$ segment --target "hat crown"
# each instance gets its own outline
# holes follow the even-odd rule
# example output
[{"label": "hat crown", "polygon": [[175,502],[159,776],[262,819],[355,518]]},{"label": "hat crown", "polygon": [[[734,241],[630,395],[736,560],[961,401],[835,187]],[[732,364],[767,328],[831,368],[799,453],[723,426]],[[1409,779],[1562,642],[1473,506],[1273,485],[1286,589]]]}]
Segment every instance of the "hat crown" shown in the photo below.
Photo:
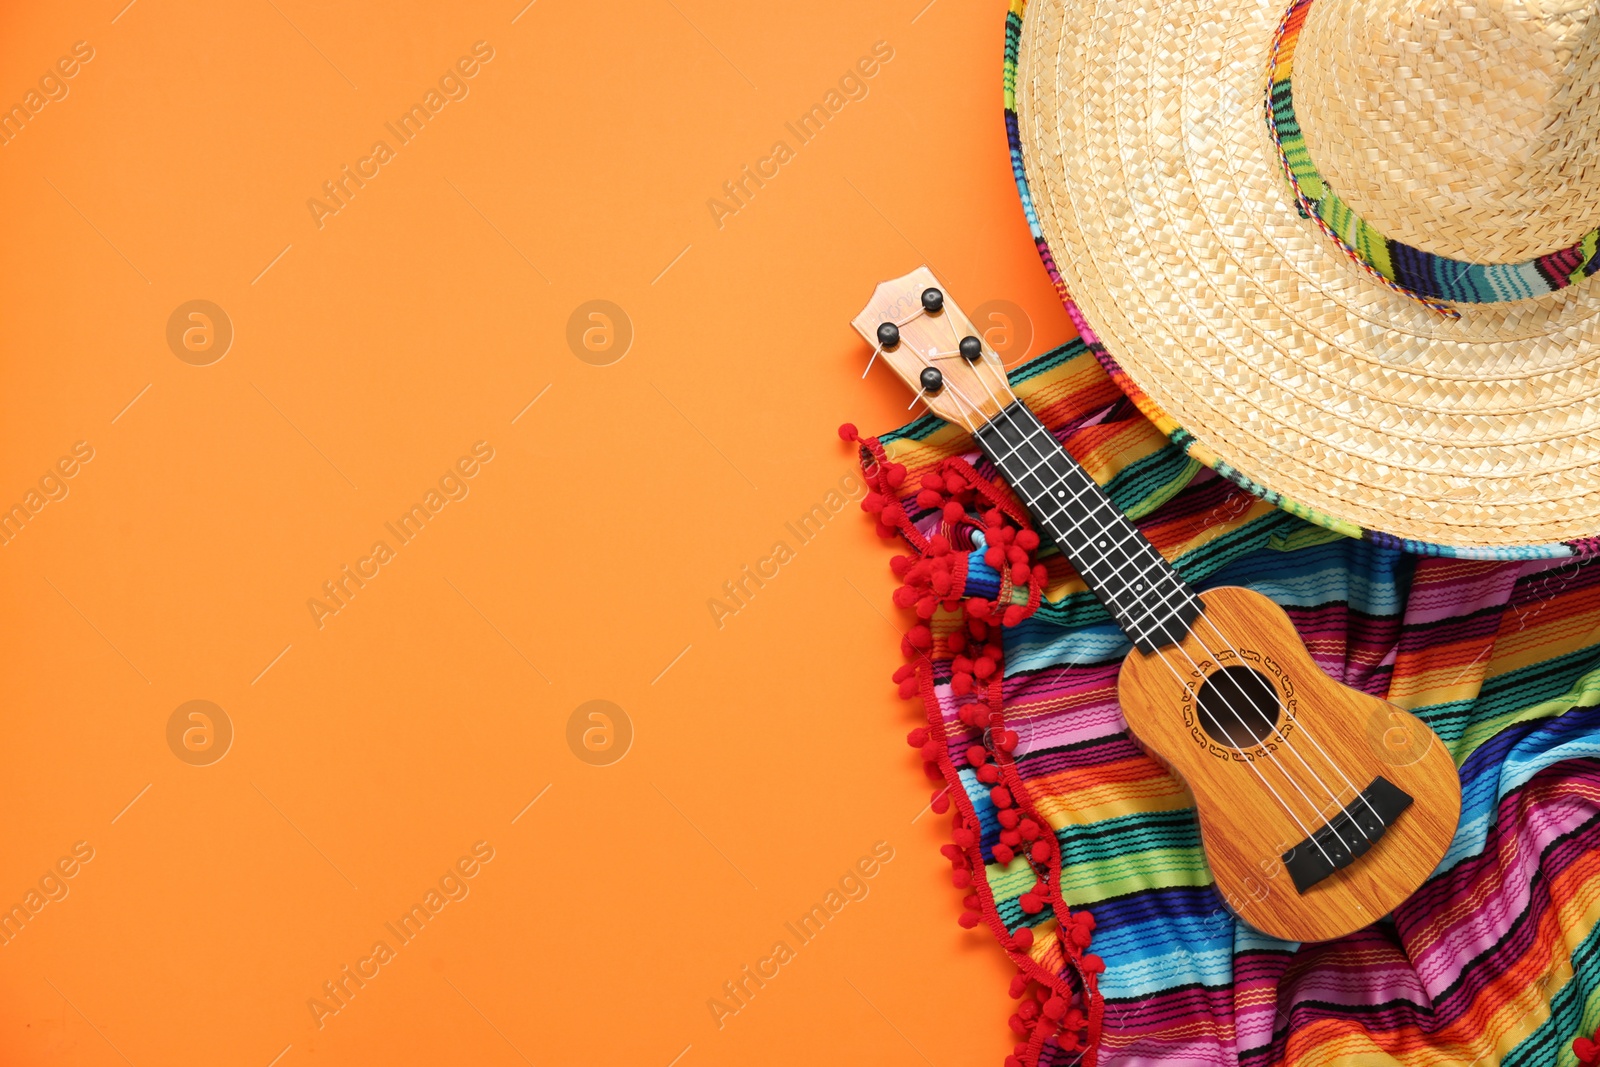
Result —
[{"label": "hat crown", "polygon": [[1481,263],[1514,263],[1567,247],[1600,221],[1600,0],[1319,0],[1309,14],[1294,57],[1295,101],[1308,152],[1328,184],[1359,215],[1387,237],[1441,256]]}]

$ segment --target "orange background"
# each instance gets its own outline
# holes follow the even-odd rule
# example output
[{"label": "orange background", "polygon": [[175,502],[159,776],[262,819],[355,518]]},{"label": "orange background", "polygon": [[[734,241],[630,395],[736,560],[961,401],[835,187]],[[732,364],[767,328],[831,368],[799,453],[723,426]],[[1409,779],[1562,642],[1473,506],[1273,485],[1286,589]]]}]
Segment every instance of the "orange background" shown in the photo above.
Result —
[{"label": "orange background", "polygon": [[[740,1063],[997,1063],[1009,1049],[1007,966],[988,933],[962,931],[919,761],[901,740],[915,717],[888,680],[900,660],[886,549],[853,504],[802,546],[785,531],[853,470],[838,422],[878,431],[901,423],[909,395],[882,366],[860,382],[867,350],[847,325],[878,282],[928,261],[965,309],[1006,298],[1031,318],[1036,353],[1071,334],[1029,241],[1008,168],[1001,104],[1002,3],[754,5],[697,0],[376,5],[324,0],[7,5],[0,31],[0,104],[18,103],[78,40],[94,54],[0,151],[8,233],[0,244],[0,507],[19,503],[78,441],[94,454],[0,551],[5,644],[0,907],[20,902],[80,840],[94,855],[0,950],[0,1059],[9,1064]],[[385,930],[481,840],[494,858],[321,1027],[307,1001],[392,935]],[[223,359],[194,366],[168,348],[168,316],[195,298],[219,305],[235,332]],[[595,298],[623,308],[634,336],[622,359],[597,367],[568,349],[568,318]],[[591,699],[614,702],[634,735],[620,761],[592,766],[568,746],[568,718]],[[235,734],[223,759],[193,766],[168,743],[168,720],[191,699],[220,706]],[[385,530],[481,440],[495,457],[403,548]],[[895,855],[809,945],[785,930],[881,840]],[[385,130],[480,40],[494,55],[408,145]],[[786,129],[882,40],[894,54],[806,145]],[[381,539],[396,555],[321,628],[306,602]],[[706,1003],[783,939],[796,955],[720,1029]],[[719,628],[707,603],[781,539],[796,557]],[[794,157],[721,226],[706,202],[781,139]],[[383,139],[395,155],[321,227],[306,202]]]}]

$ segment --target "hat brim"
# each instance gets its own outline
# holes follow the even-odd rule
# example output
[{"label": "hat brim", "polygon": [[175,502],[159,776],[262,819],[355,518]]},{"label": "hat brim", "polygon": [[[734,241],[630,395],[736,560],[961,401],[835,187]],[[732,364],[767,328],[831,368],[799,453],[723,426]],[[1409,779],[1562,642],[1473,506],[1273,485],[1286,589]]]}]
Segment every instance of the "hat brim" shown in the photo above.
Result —
[{"label": "hat brim", "polygon": [[1600,286],[1590,279],[1536,300],[1462,307],[1460,319],[1449,318],[1370,279],[1296,209],[1266,125],[1263,104],[1272,39],[1287,0],[1162,0],[1134,6],[1106,0],[1013,0],[1007,31],[1007,104],[1014,168],[1034,236],[1071,307],[1108,351],[1107,366],[1148,414],[1192,455],[1286,508],[1345,533],[1385,536],[1414,550],[1455,555],[1524,557],[1571,554],[1600,529]]}]

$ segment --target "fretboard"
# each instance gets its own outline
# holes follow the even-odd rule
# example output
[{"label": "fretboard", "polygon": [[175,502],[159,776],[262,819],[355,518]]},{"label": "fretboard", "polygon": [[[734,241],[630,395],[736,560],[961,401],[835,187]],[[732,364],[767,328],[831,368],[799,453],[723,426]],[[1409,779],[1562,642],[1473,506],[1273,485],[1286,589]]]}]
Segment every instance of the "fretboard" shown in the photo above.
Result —
[{"label": "fretboard", "polygon": [[1117,509],[1090,475],[1064,449],[1021,401],[1016,401],[976,433],[976,439],[1018,496],[1025,501],[1039,528],[1059,548],[1137,648],[1149,652],[1182,639],[1202,607],[1192,590],[1122,512]]}]

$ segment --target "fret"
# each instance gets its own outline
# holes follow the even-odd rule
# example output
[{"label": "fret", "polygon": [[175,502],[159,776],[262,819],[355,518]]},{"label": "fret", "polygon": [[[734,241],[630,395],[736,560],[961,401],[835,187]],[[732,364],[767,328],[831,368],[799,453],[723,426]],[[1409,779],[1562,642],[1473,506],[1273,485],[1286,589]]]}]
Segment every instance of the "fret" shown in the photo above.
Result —
[{"label": "fret", "polygon": [[977,441],[1029,508],[1042,532],[1055,543],[1134,644],[1149,652],[1183,638],[1200,611],[1200,604],[1192,591],[1126,516],[1114,506],[1089,473],[1073,460],[1020,400],[1008,407],[976,433]]},{"label": "fret", "polygon": [[[1086,535],[1089,544],[1110,560],[1111,549],[1121,549],[1126,563],[1138,564],[1139,558],[1127,550],[1131,531],[1119,527],[1126,519],[1104,496],[1097,485],[1080,470],[1075,471],[1081,484],[1069,497],[1064,490],[1057,488],[1054,500],[1048,496],[1049,483],[1037,478],[1038,467],[1030,467],[1015,474],[1013,487],[1040,516],[1059,540],[1065,541],[1079,532],[1084,523],[1102,512],[1111,517],[1112,524],[1101,523],[1098,529]],[[1063,498],[1080,503],[1085,496],[1090,497],[1090,511],[1070,526],[1063,528],[1058,520],[1062,517],[1071,517],[1060,503]],[[1055,508],[1054,512],[1049,511],[1027,490],[1026,479],[1029,475],[1035,477],[1044,489],[1039,495]],[[1165,568],[1165,561],[1154,555],[1141,553],[1145,558],[1145,565],[1139,568],[1139,575]],[[1041,442],[1029,436],[1028,446],[1037,454]],[[1020,448],[1012,448],[1005,458],[1020,455]],[[1047,447],[1059,452],[1059,447],[1052,437]],[[1114,526],[1118,527],[1119,533],[1111,533]]]},{"label": "fret", "polygon": [[[1076,518],[1061,507],[1047,507],[1027,489],[1026,478],[1019,478],[1024,488],[1022,494],[1053,541],[1062,547],[1093,591],[1100,597],[1126,632],[1139,644],[1155,647],[1180,636],[1199,608],[1192,595],[1166,564],[1113,507],[1101,504]],[[1092,519],[1098,519],[1092,532],[1082,532],[1082,527]],[[1080,487],[1073,496],[1080,501],[1085,494]]]},{"label": "fret", "polygon": [[[1153,553],[1147,552],[1135,537],[1119,532],[1106,537],[1102,535],[1115,528],[1120,531],[1121,515],[1106,509],[1114,524],[1102,524],[1098,532],[1087,534],[1099,556],[1083,553],[1079,563],[1080,573],[1097,593],[1118,597],[1119,621],[1131,630],[1159,629],[1173,615],[1174,603],[1188,599],[1188,593],[1170,572],[1165,561]],[[1046,529],[1058,545],[1072,545],[1071,533],[1085,520],[1080,520],[1072,529],[1063,530],[1058,519],[1047,515]],[[1029,498],[1029,503],[1037,509],[1037,502]]]},{"label": "fret", "polygon": [[[1099,529],[1087,535],[1094,548],[1114,565],[1119,565],[1110,555],[1114,551],[1123,556],[1126,562],[1120,564],[1120,572],[1126,578],[1132,570],[1128,584],[1134,593],[1142,593],[1147,578],[1151,587],[1157,587],[1162,578],[1174,578],[1167,562],[1156,553],[1131,553],[1125,540],[1112,540],[1109,527],[1103,523]],[[1064,530],[1054,516],[1047,515],[1044,520],[1059,543],[1081,533],[1083,519]],[[1095,493],[1097,511],[1084,519],[1104,510],[1117,524],[1127,520],[1095,487],[1090,491]],[[1037,501],[1027,498],[1031,507],[1038,509]],[[1174,592],[1179,587],[1169,582],[1169,588]]]},{"label": "fret", "polygon": [[[1056,540],[1065,541],[1074,537],[1087,537],[1087,543],[1108,558],[1111,550],[1124,547],[1122,542],[1127,536],[1126,531],[1114,544],[1112,527],[1104,522],[1094,531],[1083,531],[1083,524],[1103,511],[1116,523],[1125,517],[1110,504],[1096,486],[1083,487],[1069,497],[1059,490],[1056,498],[1051,498],[1047,492],[1039,494],[1044,499],[1044,503],[1055,507],[1057,511],[1051,512],[1021,486],[1020,481],[1013,486],[1050,529]],[[1081,519],[1069,526],[1063,527],[1059,521],[1061,517],[1071,518],[1059,504],[1060,498],[1080,502],[1083,496],[1091,496],[1089,505],[1092,509]],[[1166,561],[1124,553],[1130,565],[1137,567],[1136,574],[1141,578],[1151,571],[1162,573]]]},{"label": "fret", "polygon": [[[1090,534],[1091,542],[1112,565],[1118,567],[1117,575],[1133,595],[1133,608],[1129,613],[1131,622],[1143,624],[1163,609],[1171,608],[1165,596],[1184,591],[1170,581],[1164,590],[1160,579],[1172,577],[1169,566],[1163,558],[1152,558],[1146,554],[1129,552],[1124,539],[1113,542],[1111,538]],[[1052,540],[1059,545],[1065,543],[1077,532],[1083,520],[1068,529],[1062,529],[1055,516],[1047,514],[1030,494],[1019,493],[1052,536]],[[1105,509],[1119,519],[1124,517],[1106,502]],[[1120,564],[1110,556],[1116,550],[1124,558]],[[1143,601],[1156,593],[1155,603],[1149,605]],[[1101,534],[1107,530],[1102,525]]]}]

